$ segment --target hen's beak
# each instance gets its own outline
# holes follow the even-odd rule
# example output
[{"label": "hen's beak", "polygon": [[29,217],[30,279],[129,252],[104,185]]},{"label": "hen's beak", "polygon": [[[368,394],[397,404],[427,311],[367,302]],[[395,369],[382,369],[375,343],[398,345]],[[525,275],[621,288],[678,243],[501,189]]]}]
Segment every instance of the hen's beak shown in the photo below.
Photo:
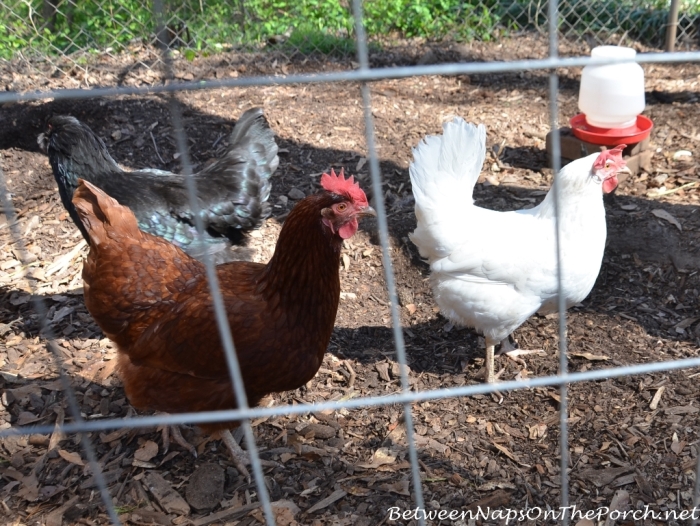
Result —
[{"label": "hen's beak", "polygon": [[617,171],[617,174],[625,173],[629,175],[631,175],[632,172],[631,171],[627,166],[624,166],[624,167]]},{"label": "hen's beak", "polygon": [[367,206],[359,211],[357,214],[358,217],[364,217],[371,216],[376,217],[377,215],[376,211],[370,206]]}]

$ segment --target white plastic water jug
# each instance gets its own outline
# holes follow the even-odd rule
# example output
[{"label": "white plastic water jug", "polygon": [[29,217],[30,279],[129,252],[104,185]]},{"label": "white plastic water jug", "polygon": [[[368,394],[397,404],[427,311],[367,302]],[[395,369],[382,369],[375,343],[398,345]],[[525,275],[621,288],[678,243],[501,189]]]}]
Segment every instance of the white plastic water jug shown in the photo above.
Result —
[{"label": "white plastic water jug", "polygon": [[[578,105],[581,112],[585,114],[586,120],[589,125],[605,129],[620,128],[626,128],[635,125],[637,116],[643,112],[645,106],[644,75],[642,67],[635,61],[615,64],[605,65],[589,65],[584,67],[581,78]],[[591,57],[605,57],[628,58],[634,60],[637,52],[632,48],[616,46],[600,46],[592,49]]]}]

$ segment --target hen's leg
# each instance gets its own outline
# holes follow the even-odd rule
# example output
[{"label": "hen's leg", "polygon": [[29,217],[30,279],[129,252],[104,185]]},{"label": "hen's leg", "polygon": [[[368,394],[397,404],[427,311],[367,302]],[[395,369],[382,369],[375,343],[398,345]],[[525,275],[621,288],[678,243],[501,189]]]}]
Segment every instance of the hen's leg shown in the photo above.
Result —
[{"label": "hen's leg", "polygon": [[179,426],[166,426],[168,425],[162,427],[163,454],[167,453],[170,445],[170,436],[172,435],[174,442],[178,444],[191,453],[197,459],[197,453],[195,447],[184,439],[180,431]]},{"label": "hen's leg", "polygon": [[487,383],[495,383],[503,372],[504,368],[495,375],[495,365],[494,361],[495,349],[495,345],[499,342],[494,341],[489,338],[486,338],[486,347],[485,370],[485,377]]},{"label": "hen's leg", "polygon": [[487,340],[486,347],[485,367],[486,371],[486,383],[495,383],[495,378],[494,371],[495,365],[494,361],[495,345],[491,344]]},{"label": "hen's leg", "polygon": [[251,478],[245,464],[251,464],[248,456],[240,447],[229,430],[227,429],[219,432],[220,437],[230,451],[235,466],[241,474],[243,474],[247,481],[250,482]]}]

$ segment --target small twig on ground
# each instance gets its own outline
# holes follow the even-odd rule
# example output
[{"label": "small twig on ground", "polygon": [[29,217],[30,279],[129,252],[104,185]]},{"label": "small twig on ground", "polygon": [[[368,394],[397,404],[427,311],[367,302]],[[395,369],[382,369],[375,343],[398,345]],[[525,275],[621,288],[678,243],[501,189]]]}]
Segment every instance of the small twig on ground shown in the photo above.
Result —
[{"label": "small twig on ground", "polygon": [[420,465],[424,470],[429,478],[432,478],[433,474],[431,469],[420,459],[418,459],[418,461]]},{"label": "small twig on ground", "polygon": [[660,386],[657,390],[649,406],[650,409],[655,410],[657,407],[660,401],[662,395],[665,389],[665,386]]},{"label": "small twig on ground", "polygon": [[161,163],[165,164],[165,162],[161,156],[159,152],[155,138],[151,130],[149,133],[153,143],[155,151]]},{"label": "small twig on ground", "polygon": [[349,374],[349,376],[347,382],[347,388],[350,389],[354,386],[354,383],[356,378],[356,374],[349,361],[345,360],[343,363]]}]

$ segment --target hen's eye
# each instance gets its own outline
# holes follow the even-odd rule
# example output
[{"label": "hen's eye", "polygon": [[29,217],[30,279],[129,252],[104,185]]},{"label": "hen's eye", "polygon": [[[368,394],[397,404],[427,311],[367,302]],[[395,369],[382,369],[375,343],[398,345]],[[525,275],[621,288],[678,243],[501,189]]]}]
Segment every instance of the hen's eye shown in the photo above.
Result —
[{"label": "hen's eye", "polygon": [[612,163],[609,161],[607,161],[605,165],[606,170],[607,169],[611,168]]},{"label": "hen's eye", "polygon": [[337,210],[340,212],[342,212],[346,210],[347,206],[347,204],[343,203],[341,203],[337,205]]}]

